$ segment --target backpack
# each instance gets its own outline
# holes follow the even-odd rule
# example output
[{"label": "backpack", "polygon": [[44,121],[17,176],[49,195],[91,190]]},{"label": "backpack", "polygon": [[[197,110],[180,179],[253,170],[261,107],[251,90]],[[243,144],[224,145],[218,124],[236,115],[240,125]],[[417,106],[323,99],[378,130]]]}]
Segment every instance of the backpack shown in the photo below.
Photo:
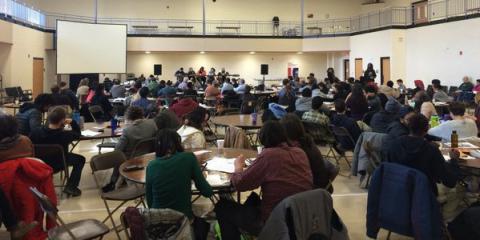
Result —
[{"label": "backpack", "polygon": [[476,240],[480,239],[480,202],[477,202],[465,210],[452,221],[448,225],[448,230],[454,240]]}]

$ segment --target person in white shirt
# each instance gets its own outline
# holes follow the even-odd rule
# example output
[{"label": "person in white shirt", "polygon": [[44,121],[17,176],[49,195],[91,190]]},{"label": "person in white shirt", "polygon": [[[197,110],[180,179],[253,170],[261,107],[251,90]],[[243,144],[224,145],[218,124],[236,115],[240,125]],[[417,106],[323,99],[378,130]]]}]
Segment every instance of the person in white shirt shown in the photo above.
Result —
[{"label": "person in white shirt", "polygon": [[239,82],[238,88],[237,86],[234,90],[237,94],[244,94],[245,92],[245,88],[246,86],[245,81],[244,79],[240,79]]},{"label": "person in white shirt", "polygon": [[199,107],[187,115],[185,122],[183,126],[176,132],[181,136],[182,140],[182,144],[185,149],[202,149],[206,148],[206,141],[205,136],[203,132],[203,128],[207,114],[205,109]]},{"label": "person in white shirt", "polygon": [[436,127],[430,129],[428,132],[429,135],[441,138],[446,141],[450,141],[452,131],[456,131],[460,139],[462,138],[475,137],[478,135],[478,131],[477,126],[474,120],[470,119],[469,117],[465,117],[465,107],[464,103],[460,102],[451,102],[449,108],[450,114],[453,120],[443,123]]}]

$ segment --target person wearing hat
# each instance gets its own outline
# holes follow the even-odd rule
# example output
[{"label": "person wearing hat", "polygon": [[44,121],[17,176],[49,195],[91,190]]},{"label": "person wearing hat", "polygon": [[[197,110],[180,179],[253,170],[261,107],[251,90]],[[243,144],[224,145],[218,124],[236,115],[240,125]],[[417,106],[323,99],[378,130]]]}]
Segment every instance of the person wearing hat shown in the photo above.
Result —
[{"label": "person wearing hat", "polygon": [[387,129],[390,124],[398,119],[398,113],[400,110],[401,104],[396,100],[392,97],[390,97],[385,105],[384,109],[374,114],[370,122],[370,125],[373,131],[379,133],[386,133]]},{"label": "person wearing hat", "polygon": [[409,130],[407,125],[408,121],[408,118],[413,115],[414,111],[412,107],[404,105],[402,106],[401,106],[399,111],[398,114],[399,118],[393,122],[388,125],[386,133],[390,136],[395,138],[396,137],[404,136],[409,134]]}]

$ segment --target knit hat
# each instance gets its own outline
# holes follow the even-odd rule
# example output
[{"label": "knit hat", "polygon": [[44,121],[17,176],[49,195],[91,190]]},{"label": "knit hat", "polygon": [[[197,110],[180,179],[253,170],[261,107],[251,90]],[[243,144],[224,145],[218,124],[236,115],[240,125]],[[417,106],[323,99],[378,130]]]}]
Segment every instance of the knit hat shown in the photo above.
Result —
[{"label": "knit hat", "polygon": [[398,113],[400,109],[401,106],[399,102],[393,98],[391,97],[390,96],[385,106],[385,111],[391,113]]},{"label": "knit hat", "polygon": [[282,119],[287,113],[285,109],[281,105],[274,103],[270,103],[269,105],[269,109],[274,115],[277,119]]}]

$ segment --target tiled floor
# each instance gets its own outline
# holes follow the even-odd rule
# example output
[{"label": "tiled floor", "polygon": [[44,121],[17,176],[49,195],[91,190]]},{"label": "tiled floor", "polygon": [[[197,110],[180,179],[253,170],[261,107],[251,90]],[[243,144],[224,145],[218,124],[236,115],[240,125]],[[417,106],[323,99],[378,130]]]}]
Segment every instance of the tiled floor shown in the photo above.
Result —
[{"label": "tiled floor", "polygon": [[[348,173],[346,164],[342,162],[342,176],[338,176],[334,183],[335,193],[333,194],[334,206],[340,216],[346,224],[351,239],[366,239],[365,232],[365,227],[366,205],[367,197],[366,190],[360,188],[356,177],[345,177]],[[73,198],[62,198],[59,202],[60,216],[67,222],[88,218],[94,218],[102,221],[106,215],[106,211],[103,202],[99,197],[98,191],[91,174],[91,170],[87,162],[83,172],[80,189],[84,192],[81,197]],[[75,150],[76,153],[80,153],[86,157],[88,162],[91,157],[97,153],[96,141],[84,141],[79,144]],[[195,202],[195,208],[206,211],[212,208],[210,201],[205,199]],[[0,229],[0,240],[7,239],[4,228]],[[105,239],[117,239],[115,233],[111,232]],[[386,239],[386,233],[382,230],[378,239]],[[410,239],[393,234],[391,239]],[[122,239],[125,239],[124,233],[121,234]],[[118,213],[115,218],[118,222]]]}]

